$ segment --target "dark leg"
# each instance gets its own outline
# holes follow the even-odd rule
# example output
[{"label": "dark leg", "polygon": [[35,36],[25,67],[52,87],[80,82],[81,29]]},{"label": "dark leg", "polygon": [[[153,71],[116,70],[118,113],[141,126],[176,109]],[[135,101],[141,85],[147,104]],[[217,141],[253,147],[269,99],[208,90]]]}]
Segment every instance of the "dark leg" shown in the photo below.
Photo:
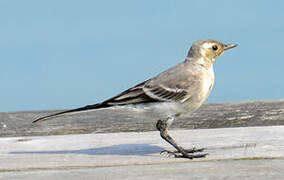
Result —
[{"label": "dark leg", "polygon": [[[189,153],[200,152],[204,150],[205,149],[195,149],[195,148],[188,150],[186,150],[179,146],[172,137],[168,135],[168,125],[167,120],[161,121],[163,120],[158,120],[156,126],[156,127],[160,132],[161,137],[174,147],[177,151],[178,152],[164,151],[162,152],[167,152],[172,154],[176,157],[189,158],[189,159],[205,157],[208,154],[198,154],[192,155],[194,154],[187,154]],[[181,153],[183,155],[177,155],[177,153]]]}]

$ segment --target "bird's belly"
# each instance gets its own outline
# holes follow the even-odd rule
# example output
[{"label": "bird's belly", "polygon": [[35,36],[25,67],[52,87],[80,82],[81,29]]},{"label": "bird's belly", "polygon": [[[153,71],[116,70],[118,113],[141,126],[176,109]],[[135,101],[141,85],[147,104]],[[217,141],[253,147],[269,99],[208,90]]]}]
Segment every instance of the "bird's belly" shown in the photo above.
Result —
[{"label": "bird's belly", "polygon": [[142,113],[151,114],[152,116],[161,117],[173,117],[180,113],[184,111],[184,107],[182,103],[172,102],[159,102],[155,103],[150,103],[131,105],[127,106],[127,108],[129,108],[133,110],[134,111]]}]

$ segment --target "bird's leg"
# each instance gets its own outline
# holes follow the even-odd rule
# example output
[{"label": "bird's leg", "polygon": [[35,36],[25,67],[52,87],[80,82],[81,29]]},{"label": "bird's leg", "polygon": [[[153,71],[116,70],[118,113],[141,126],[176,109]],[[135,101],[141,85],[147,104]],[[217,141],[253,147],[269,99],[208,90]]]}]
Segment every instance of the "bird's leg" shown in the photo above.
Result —
[{"label": "bird's leg", "polygon": [[[195,149],[195,148],[188,150],[183,149],[182,147],[178,145],[175,141],[168,133],[168,129],[169,123],[168,125],[168,120],[158,120],[156,124],[156,127],[160,132],[161,137],[174,147],[177,151],[175,152],[167,151],[166,152],[170,153],[174,155],[175,157],[186,158],[192,159],[195,158],[201,158],[206,156],[208,154],[187,154],[189,153],[200,152],[204,150],[205,149]],[[178,155],[177,153],[181,153],[183,155]],[[161,152],[165,152],[166,151],[163,151]]]}]

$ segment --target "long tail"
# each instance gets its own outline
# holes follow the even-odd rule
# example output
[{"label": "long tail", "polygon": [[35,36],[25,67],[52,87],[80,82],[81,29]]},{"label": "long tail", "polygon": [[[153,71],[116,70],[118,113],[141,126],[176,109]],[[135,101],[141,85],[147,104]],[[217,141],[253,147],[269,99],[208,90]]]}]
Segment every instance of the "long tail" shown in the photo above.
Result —
[{"label": "long tail", "polygon": [[89,105],[82,107],[78,108],[65,111],[56,113],[54,114],[49,115],[42,117],[39,118],[33,121],[33,123],[39,122],[40,121],[44,121],[59,117],[63,115],[69,115],[75,113],[91,110],[103,108],[111,106],[105,103],[97,103],[99,104]]},{"label": "long tail", "polygon": [[112,106],[119,106],[131,104],[146,103],[155,102],[160,100],[158,100],[153,98],[146,94],[143,89],[144,86],[147,81],[145,81],[121,93],[114,97],[102,102],[97,104],[89,105],[79,108],[69,110],[53,114],[39,118],[33,121],[33,123],[40,122],[38,121],[43,121],[55,118],[60,116],[69,114],[74,113],[97,109],[104,108]]}]

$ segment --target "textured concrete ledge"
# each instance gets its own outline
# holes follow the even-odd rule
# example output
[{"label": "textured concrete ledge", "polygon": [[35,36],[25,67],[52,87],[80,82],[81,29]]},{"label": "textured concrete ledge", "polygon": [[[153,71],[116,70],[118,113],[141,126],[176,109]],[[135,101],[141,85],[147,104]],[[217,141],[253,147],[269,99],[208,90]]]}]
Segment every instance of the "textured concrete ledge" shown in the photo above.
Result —
[{"label": "textured concrete ledge", "polygon": [[[156,119],[150,116],[147,116],[128,111],[100,110],[100,111],[84,113],[66,117],[63,117],[49,121],[36,124],[32,124],[31,122],[38,117],[56,112],[57,111],[42,111],[20,112],[16,112],[0,113],[0,137],[9,136],[24,136],[47,135],[70,134],[102,133],[119,132],[137,132],[154,131]],[[224,103],[219,103],[205,104],[196,112],[190,116],[181,119],[177,119],[172,125],[171,129],[189,129],[212,128],[235,127],[260,126],[284,125],[284,100],[277,100],[273,101],[256,101],[246,102]]]},{"label": "textured concrete ledge", "polygon": [[26,180],[35,179],[47,180],[52,179],[56,180],[63,179],[91,179],[161,179],[256,179],[260,180],[273,179],[283,179],[284,173],[283,169],[284,165],[284,126],[271,126],[269,127],[227,128],[213,129],[185,130],[176,130],[170,131],[171,135],[184,147],[205,147],[209,155],[203,159],[187,160],[189,159],[177,159],[164,155],[160,155],[160,151],[166,149],[173,149],[168,144],[161,140],[158,132],[147,132],[137,133],[133,132],[121,133],[70,135],[27,137],[14,137],[0,138],[0,179]]}]

